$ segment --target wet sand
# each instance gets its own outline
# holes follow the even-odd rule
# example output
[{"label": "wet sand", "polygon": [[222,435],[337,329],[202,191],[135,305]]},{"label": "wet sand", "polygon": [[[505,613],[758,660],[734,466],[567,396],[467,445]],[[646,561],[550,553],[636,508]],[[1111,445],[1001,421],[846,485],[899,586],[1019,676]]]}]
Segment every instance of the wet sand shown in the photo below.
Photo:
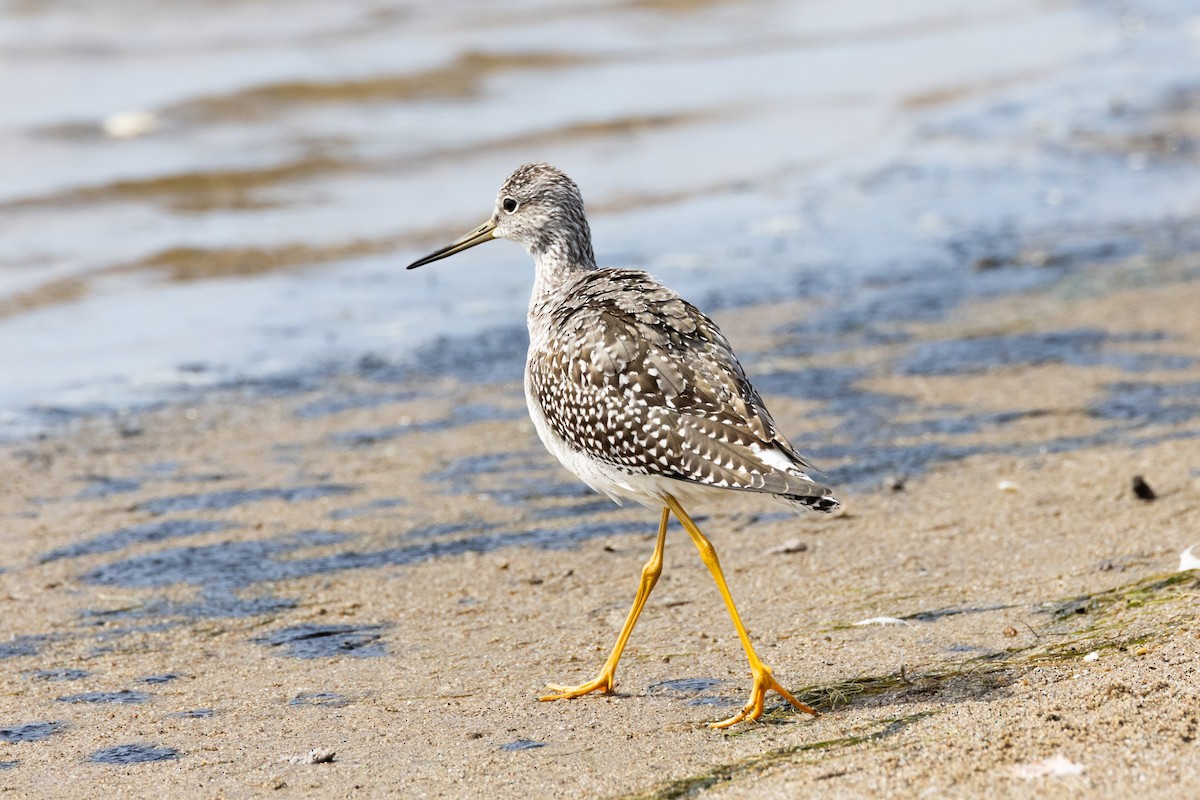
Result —
[{"label": "wet sand", "polygon": [[[741,649],[709,576],[686,539],[672,529],[665,572],[622,661],[615,695],[539,704],[543,684],[590,679],[613,643],[653,540],[656,512],[603,502],[550,461],[525,415],[516,364],[486,385],[441,373],[371,372],[269,391],[217,392],[134,416],[89,420],[37,441],[7,445],[0,455],[0,599],[7,623],[0,659],[7,678],[0,708],[0,786],[23,796],[412,796],[781,797],[804,796],[1184,797],[1200,794],[1198,573],[1178,571],[1181,550],[1200,541],[1200,261],[1187,248],[1171,256],[1074,265],[1040,291],[966,303],[939,320],[886,322],[861,341],[813,349],[804,324],[822,311],[809,300],[760,305],[716,313],[786,432],[829,471],[847,508],[839,517],[795,516],[754,496],[736,496],[698,521],[715,542],[758,651],[784,684],[823,712],[814,719],[771,703],[763,720],[719,734],[704,726],[741,705],[750,686]],[[1157,497],[1139,500],[1130,485],[1140,474]],[[330,763],[303,763],[314,749],[334,752]]]},{"label": "wet sand", "polygon": [[[27,437],[78,413],[151,404],[239,379],[260,379],[373,356],[401,358],[437,335],[471,333],[521,319],[527,293],[527,261],[516,247],[466,256],[451,269],[412,275],[397,268],[480,221],[501,179],[520,163],[543,159],[566,169],[583,187],[601,264],[648,266],[689,298],[740,303],[762,300],[762,285],[783,295],[847,297],[901,270],[920,274],[996,258],[990,245],[1081,227],[1115,229],[1200,208],[1196,163],[1194,11],[1183,1],[1130,8],[1033,0],[976,2],[756,4],[749,15],[743,2],[598,2],[574,6],[527,0],[490,15],[466,0],[417,5],[399,0],[337,5],[268,0],[243,7],[218,0],[166,5],[142,1],[75,9],[27,2],[0,6],[0,91],[8,100],[0,126],[0,441]],[[1124,243],[1087,239],[1095,249]]]}]

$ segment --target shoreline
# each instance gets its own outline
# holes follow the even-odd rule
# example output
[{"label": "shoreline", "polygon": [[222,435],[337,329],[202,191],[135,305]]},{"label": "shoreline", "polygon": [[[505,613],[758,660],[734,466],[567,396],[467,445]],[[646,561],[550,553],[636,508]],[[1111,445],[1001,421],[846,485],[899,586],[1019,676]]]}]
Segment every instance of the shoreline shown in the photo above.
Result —
[{"label": "shoreline", "polygon": [[[0,595],[11,623],[0,651],[11,689],[0,703],[0,728],[43,739],[0,743],[0,782],[26,796],[196,793],[245,795],[266,789],[427,796],[475,791],[529,795],[768,797],[795,793],[816,780],[830,797],[933,791],[949,796],[1116,796],[1134,790],[1163,798],[1200,785],[1195,756],[1196,573],[1177,573],[1180,552],[1200,537],[1199,405],[1191,388],[1200,385],[1200,280],[1193,251],[1172,257],[1076,267],[1048,290],[970,301],[940,320],[895,322],[890,339],[817,353],[795,349],[797,320],[814,318],[813,301],[799,300],[715,312],[783,429],[836,477],[848,511],[831,519],[790,516],[754,497],[738,496],[697,520],[716,545],[756,647],[784,684],[824,712],[814,720],[773,708],[762,723],[715,735],[703,726],[742,702],[749,682],[736,638],[704,567],[672,528],[665,572],[621,664],[617,694],[549,705],[535,700],[543,683],[588,678],[616,636],[653,535],[652,513],[604,502],[555,465],[534,437],[517,380],[472,385],[447,376],[409,387],[345,377],[306,393],[256,398],[215,394],[138,415],[136,433],[96,420],[62,435],[2,447]],[[165,759],[113,767],[88,762],[90,755],[130,744],[147,746],[120,754]],[[897,472],[902,491],[878,488],[885,463],[918,466]],[[1155,489],[1155,501],[1138,500],[1129,482],[1136,473]],[[333,763],[301,763],[312,749],[334,750]],[[883,616],[900,624],[856,625]]]}]

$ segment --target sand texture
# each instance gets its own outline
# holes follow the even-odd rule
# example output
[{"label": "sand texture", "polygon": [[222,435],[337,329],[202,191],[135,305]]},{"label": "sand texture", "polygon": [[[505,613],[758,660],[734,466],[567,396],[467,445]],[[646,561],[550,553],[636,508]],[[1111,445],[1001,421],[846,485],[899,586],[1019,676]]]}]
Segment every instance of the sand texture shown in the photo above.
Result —
[{"label": "sand texture", "polygon": [[[895,323],[890,334],[836,348],[808,349],[798,322],[814,310],[799,300],[717,313],[784,430],[832,474],[847,509],[838,517],[796,516],[755,496],[731,495],[724,507],[693,510],[718,549],[753,640],[782,683],[823,712],[814,719],[771,702],[763,720],[719,734],[705,726],[740,706],[750,685],[743,654],[711,580],[688,540],[672,527],[664,573],[620,666],[615,695],[540,704],[543,684],[590,679],[611,647],[653,542],[656,511],[612,506],[562,471],[542,449],[527,418],[518,378],[477,384],[451,371],[351,376],[276,392],[220,392],[132,417],[95,420],[0,452],[0,607],[3,611],[0,785],[20,797],[375,797],[1074,797],[1200,797],[1199,574],[1179,571],[1181,551],[1200,541],[1200,281],[1194,255],[1082,266],[1037,292],[969,302],[938,321]],[[1135,474],[1152,488],[1154,500],[1134,495]]]}]

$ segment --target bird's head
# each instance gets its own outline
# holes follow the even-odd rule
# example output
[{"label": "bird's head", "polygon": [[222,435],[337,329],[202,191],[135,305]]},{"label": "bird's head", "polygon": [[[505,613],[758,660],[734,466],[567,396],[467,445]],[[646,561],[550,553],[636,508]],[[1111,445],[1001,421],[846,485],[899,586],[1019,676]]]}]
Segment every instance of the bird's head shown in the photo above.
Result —
[{"label": "bird's head", "polygon": [[584,266],[594,266],[589,230],[579,189],[573,180],[554,166],[540,162],[521,165],[509,175],[499,190],[491,217],[475,229],[446,246],[410,264],[409,270],[444,258],[496,238],[509,239],[522,245],[537,259],[549,257]]}]

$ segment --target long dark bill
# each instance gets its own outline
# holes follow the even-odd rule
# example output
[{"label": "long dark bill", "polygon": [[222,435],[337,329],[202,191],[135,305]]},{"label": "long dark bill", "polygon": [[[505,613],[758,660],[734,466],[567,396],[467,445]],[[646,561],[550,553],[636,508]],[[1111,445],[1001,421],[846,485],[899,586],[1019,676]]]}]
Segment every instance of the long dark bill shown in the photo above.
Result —
[{"label": "long dark bill", "polygon": [[494,240],[496,226],[494,222],[489,220],[467,234],[448,245],[408,265],[407,269],[413,269],[447,257],[488,241]]}]

